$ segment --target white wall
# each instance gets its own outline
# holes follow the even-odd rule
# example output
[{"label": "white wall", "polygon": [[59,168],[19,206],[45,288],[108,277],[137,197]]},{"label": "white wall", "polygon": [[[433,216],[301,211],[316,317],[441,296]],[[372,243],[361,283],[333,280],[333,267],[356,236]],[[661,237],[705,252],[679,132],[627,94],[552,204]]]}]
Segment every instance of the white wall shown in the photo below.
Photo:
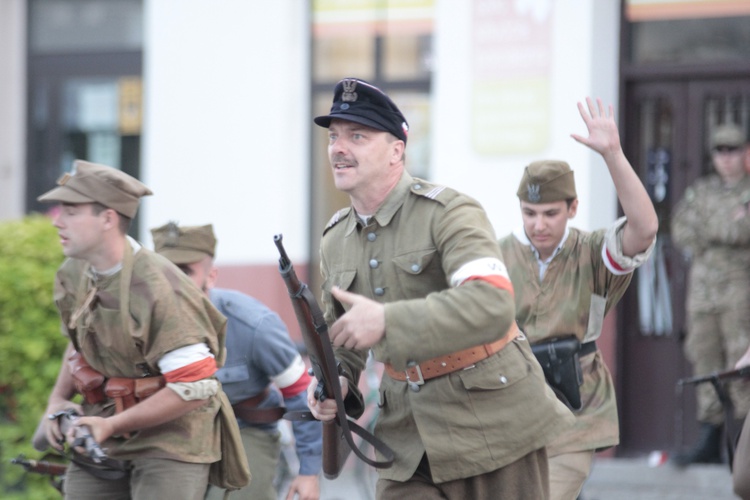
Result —
[{"label": "white wall", "polygon": [[516,192],[525,165],[535,160],[549,158],[564,159],[574,168],[580,201],[578,214],[573,225],[588,230],[605,226],[613,221],[617,212],[616,195],[604,163],[600,156],[572,139],[570,133],[587,134],[575,104],[589,96],[600,97],[617,108],[619,17],[619,0],[518,0],[516,4],[550,3],[553,7],[551,64],[548,75],[550,86],[549,135],[547,147],[534,152],[493,156],[477,154],[471,142],[472,44],[472,12],[466,2],[438,1],[435,47],[437,65],[434,80],[433,106],[432,179],[463,191],[479,200],[488,212],[498,235],[503,235],[520,226],[520,212]]},{"label": "white wall", "polygon": [[0,0],[0,221],[18,218],[24,215],[25,195],[25,95],[25,54],[26,20],[24,0]]},{"label": "white wall", "polygon": [[[143,204],[143,227],[149,229],[173,220],[185,225],[213,224],[218,238],[217,261],[220,265],[266,263],[276,261],[278,255],[272,238],[278,231],[288,235],[286,248],[292,260],[307,259],[309,189],[308,170],[309,148],[309,26],[307,2],[297,0],[277,0],[261,3],[238,0],[211,2],[203,0],[145,0],[144,94],[143,181],[156,193]],[[143,234],[141,239],[150,246],[150,234]]]}]

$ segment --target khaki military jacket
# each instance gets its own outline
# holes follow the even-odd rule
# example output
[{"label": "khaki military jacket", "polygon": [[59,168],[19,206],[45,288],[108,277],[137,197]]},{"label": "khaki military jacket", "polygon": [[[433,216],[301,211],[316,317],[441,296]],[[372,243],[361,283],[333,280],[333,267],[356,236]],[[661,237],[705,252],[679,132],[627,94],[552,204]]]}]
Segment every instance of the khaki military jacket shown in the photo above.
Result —
[{"label": "khaki military jacket", "polygon": [[[456,191],[413,178],[407,172],[366,226],[350,208],[337,213],[326,228],[321,243],[321,268],[324,279],[322,299],[329,326],[346,311],[343,305],[333,300],[330,291],[334,285],[385,304],[386,334],[372,350],[376,359],[402,371],[410,364],[494,341],[504,336],[515,316],[512,293],[481,280],[470,280],[458,286],[450,286],[455,273],[466,264],[486,258],[503,260],[492,228],[480,204]],[[399,481],[409,480],[426,451],[435,483],[464,478],[496,470],[546,445],[572,422],[572,416],[547,387],[527,341],[522,337],[471,368],[426,381],[418,392],[384,374],[380,387],[380,412],[374,433],[395,451],[395,462],[392,468],[380,470],[381,477]],[[367,353],[340,349],[336,351],[350,380],[358,380]],[[348,398],[354,417],[361,413],[361,394]]]},{"label": "khaki military jacket", "polygon": [[[571,228],[560,252],[552,259],[540,283],[539,278],[539,267],[536,255],[522,230],[501,239],[500,244],[515,292],[516,318],[519,327],[527,336],[532,344],[553,338],[574,335],[582,342],[589,340],[591,327],[599,334],[604,316],[620,300],[631,280],[633,269],[650,255],[653,246],[638,258],[627,260],[617,248],[616,230],[625,222],[622,218],[609,230],[611,246],[606,250],[633,267],[615,274],[605,265],[602,248],[609,231],[601,230],[590,233]],[[583,381],[581,388],[582,410],[575,412],[576,424],[547,447],[550,457],[561,453],[605,448],[619,443],[619,427],[614,386],[609,370],[603,361],[600,351],[581,358]],[[604,307],[597,312],[596,303]]]},{"label": "khaki military jacket", "polygon": [[750,201],[750,177],[746,176],[731,188],[724,187],[718,175],[712,175],[697,181],[687,189],[682,200],[677,204],[671,224],[671,232],[674,243],[686,251],[691,258],[687,307],[692,312],[710,312],[737,305],[747,307],[750,290],[750,217],[747,212]]},{"label": "khaki military jacket", "polygon": [[[61,315],[64,332],[92,367],[107,377],[136,378],[161,374],[157,363],[168,351],[198,343],[206,343],[220,365],[223,361],[223,338],[226,321],[211,304],[207,297],[175,266],[163,257],[141,247],[134,256],[130,251],[131,265],[126,257],[122,270],[111,276],[94,277],[83,260],[67,259],[57,272],[54,292],[55,300]],[[102,444],[110,457],[120,459],[143,457],[165,458],[194,463],[212,463],[220,458],[218,421],[215,417],[221,404],[217,395],[205,405],[167,423],[133,433],[129,439],[114,436]],[[97,289],[95,299],[78,321],[77,328],[69,328],[70,317],[83,301],[82,297],[95,285]],[[85,405],[85,414],[107,416],[114,412],[113,402],[102,405]],[[128,317],[123,320],[121,313],[121,295],[125,289],[129,295]],[[128,286],[123,284],[123,275],[126,269],[133,269]]]}]

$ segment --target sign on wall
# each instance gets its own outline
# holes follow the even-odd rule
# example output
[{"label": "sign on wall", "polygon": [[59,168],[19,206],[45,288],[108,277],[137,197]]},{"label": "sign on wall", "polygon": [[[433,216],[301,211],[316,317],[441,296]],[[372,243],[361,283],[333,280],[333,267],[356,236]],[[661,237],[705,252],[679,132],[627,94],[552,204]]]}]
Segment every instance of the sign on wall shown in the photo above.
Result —
[{"label": "sign on wall", "polygon": [[552,20],[553,1],[549,0],[474,0],[473,4],[472,77],[472,135],[475,150],[480,154],[497,155],[536,152],[546,148],[549,138],[550,83]]}]

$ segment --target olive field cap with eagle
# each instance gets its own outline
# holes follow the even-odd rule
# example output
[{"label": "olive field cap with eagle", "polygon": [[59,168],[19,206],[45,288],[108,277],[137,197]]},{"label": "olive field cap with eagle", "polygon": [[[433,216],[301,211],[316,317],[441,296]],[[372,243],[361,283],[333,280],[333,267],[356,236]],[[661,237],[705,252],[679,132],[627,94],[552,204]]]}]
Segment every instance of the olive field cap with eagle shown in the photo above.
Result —
[{"label": "olive field cap with eagle", "polygon": [[520,200],[537,204],[573,199],[577,197],[575,185],[574,174],[567,162],[556,160],[542,160],[530,163],[525,169],[517,193]]},{"label": "olive field cap with eagle", "polygon": [[214,257],[217,241],[211,224],[200,226],[179,226],[174,222],[170,222],[162,226],[151,230],[152,237],[154,242],[154,250],[168,259],[176,265],[189,264],[201,261],[207,256]]}]

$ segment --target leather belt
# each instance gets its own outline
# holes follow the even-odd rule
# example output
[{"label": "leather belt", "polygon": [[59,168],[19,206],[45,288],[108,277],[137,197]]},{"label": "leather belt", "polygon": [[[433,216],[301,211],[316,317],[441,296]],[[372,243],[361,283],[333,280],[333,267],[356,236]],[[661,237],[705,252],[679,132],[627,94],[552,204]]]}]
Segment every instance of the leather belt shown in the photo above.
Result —
[{"label": "leather belt", "polygon": [[472,366],[477,362],[487,358],[503,349],[507,344],[518,336],[519,332],[515,322],[513,322],[506,335],[493,343],[476,346],[460,351],[428,360],[408,368],[404,371],[397,371],[389,364],[385,364],[385,371],[392,378],[399,381],[406,381],[411,384],[422,385],[427,380],[451,373]]},{"label": "leather belt", "polygon": [[597,349],[596,342],[594,341],[588,341],[590,342],[583,343],[581,346],[579,353],[579,357],[583,357],[596,351]]},{"label": "leather belt", "polygon": [[248,423],[272,423],[281,419],[286,411],[285,407],[257,408],[258,405],[268,397],[270,391],[267,386],[261,393],[232,405],[236,417],[241,419]]}]

